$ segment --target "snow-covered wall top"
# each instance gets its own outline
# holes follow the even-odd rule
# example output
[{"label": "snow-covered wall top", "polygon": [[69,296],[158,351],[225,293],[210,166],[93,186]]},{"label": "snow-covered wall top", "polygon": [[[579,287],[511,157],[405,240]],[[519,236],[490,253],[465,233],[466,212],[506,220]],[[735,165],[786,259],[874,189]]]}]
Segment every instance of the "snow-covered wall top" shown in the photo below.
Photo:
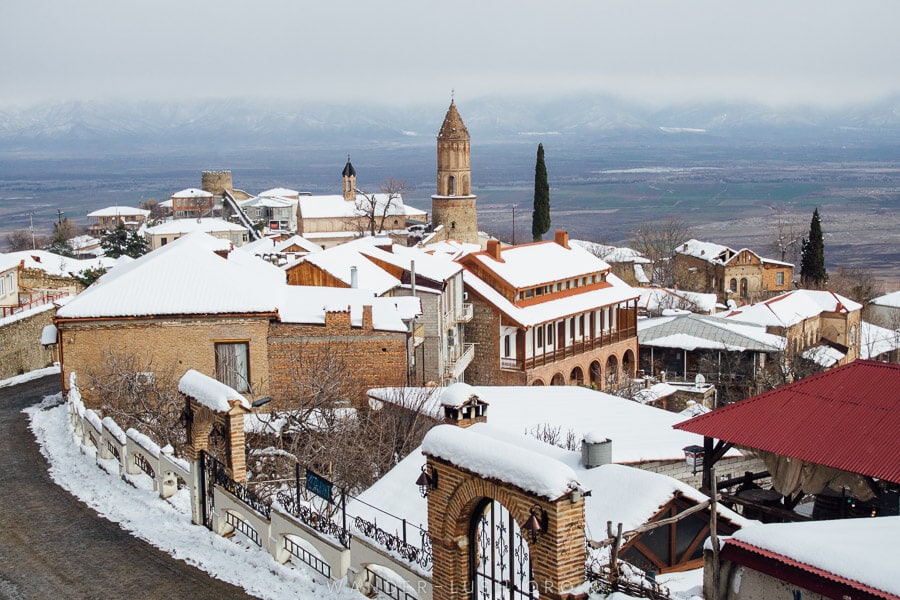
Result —
[{"label": "snow-covered wall top", "polygon": [[424,438],[422,448],[424,453],[444,460],[482,476],[502,481],[551,500],[557,499],[578,487],[574,469],[552,458],[507,442],[451,425],[440,425],[431,429]]},{"label": "snow-covered wall top", "polygon": [[230,402],[237,401],[246,409],[250,410],[250,403],[240,394],[232,388],[218,381],[195,370],[189,369],[179,381],[179,391],[195,399],[201,404],[216,412],[228,412],[231,408]]}]

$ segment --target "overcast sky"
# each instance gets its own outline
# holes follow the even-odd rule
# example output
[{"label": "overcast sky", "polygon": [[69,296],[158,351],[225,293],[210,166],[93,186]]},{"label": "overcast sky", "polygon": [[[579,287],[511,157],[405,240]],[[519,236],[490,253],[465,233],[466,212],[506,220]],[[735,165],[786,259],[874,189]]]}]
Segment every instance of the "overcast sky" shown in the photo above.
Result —
[{"label": "overcast sky", "polygon": [[689,0],[454,0],[446,3],[427,0],[314,0],[0,0],[0,105],[17,105],[58,99],[258,97],[395,104],[445,103],[454,88],[457,100],[487,96],[548,95],[587,91],[621,95],[653,104],[716,99],[761,101],[772,104],[845,104],[875,100],[900,91],[900,2],[848,0],[693,1]]}]

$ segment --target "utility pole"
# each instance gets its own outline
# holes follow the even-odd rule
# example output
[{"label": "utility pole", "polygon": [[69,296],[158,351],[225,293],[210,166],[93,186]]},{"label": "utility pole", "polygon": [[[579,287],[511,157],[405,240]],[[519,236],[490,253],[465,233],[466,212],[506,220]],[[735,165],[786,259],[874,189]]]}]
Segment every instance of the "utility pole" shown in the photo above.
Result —
[{"label": "utility pole", "polygon": [[515,213],[516,207],[514,203],[514,205],[512,205],[512,245],[515,246],[516,242],[516,236]]},{"label": "utility pole", "polygon": [[34,230],[33,221],[33,212],[31,212],[30,215],[30,229],[32,240],[33,246],[33,250],[36,250],[36,246]]},{"label": "utility pole", "polygon": [[63,212],[59,209],[57,209],[58,215],[58,224],[61,224]]}]

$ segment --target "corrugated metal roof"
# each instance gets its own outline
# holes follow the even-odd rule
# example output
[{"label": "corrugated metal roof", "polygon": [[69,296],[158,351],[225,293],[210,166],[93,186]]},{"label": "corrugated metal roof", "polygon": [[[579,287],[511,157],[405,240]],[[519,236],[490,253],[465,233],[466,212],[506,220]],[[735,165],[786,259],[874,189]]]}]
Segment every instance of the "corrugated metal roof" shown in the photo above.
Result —
[{"label": "corrugated metal roof", "polygon": [[848,364],[713,411],[673,426],[679,429],[741,445],[843,470],[900,483],[900,365],[861,360]]}]

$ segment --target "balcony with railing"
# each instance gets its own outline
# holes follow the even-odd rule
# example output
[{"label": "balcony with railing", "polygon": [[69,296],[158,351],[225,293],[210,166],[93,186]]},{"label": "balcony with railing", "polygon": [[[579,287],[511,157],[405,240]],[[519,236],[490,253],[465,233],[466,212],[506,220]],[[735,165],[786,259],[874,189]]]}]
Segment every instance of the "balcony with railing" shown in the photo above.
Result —
[{"label": "balcony with railing", "polygon": [[459,323],[467,323],[471,321],[474,313],[472,303],[463,303],[457,306],[455,311],[447,311],[443,313],[443,318],[444,324],[448,326]]},{"label": "balcony with railing", "polygon": [[500,358],[500,369],[521,371],[550,364],[638,336],[636,327],[628,327],[608,330],[593,338],[584,338],[579,340],[569,341],[567,345],[540,352],[534,356],[525,359],[517,358]]},{"label": "balcony with railing", "polygon": [[474,356],[474,344],[469,343],[454,346],[448,354],[447,360],[445,361],[444,370],[445,377],[449,377],[456,378],[460,376],[471,362]]},{"label": "balcony with railing", "polygon": [[0,306],[0,318],[4,318],[16,314],[21,313],[30,309],[45,305],[52,303],[61,298],[69,295],[69,291],[44,291],[42,292],[35,292],[27,294],[20,294],[19,304],[14,306]]}]

